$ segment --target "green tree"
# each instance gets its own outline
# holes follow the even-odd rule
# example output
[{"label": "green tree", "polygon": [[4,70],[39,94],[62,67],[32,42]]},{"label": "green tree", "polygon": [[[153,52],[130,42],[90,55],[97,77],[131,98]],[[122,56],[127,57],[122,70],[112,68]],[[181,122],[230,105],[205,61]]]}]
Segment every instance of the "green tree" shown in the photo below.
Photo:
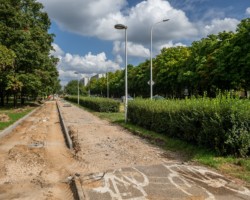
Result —
[{"label": "green tree", "polygon": [[[20,95],[23,97],[29,95],[47,94],[52,91],[55,84],[58,80],[58,73],[56,67],[57,59],[49,55],[52,49],[52,45],[54,35],[48,33],[50,25],[50,20],[47,14],[43,10],[43,5],[33,0],[0,0],[0,43],[15,52],[16,57],[14,65],[14,73],[12,79],[14,78],[21,83],[19,89],[11,90],[16,87],[8,87],[11,92],[14,96]],[[46,76],[40,76],[43,72]],[[16,106],[16,97],[14,103]],[[37,88],[35,90],[31,88]],[[31,81],[33,85],[29,82]]]},{"label": "green tree", "polygon": [[14,63],[16,55],[15,54],[12,50],[10,50],[4,46],[2,45],[0,45],[0,102],[1,106],[4,106],[4,98],[6,94],[7,90],[10,86],[11,83],[10,82],[8,79],[10,75],[14,73]]},{"label": "green tree", "polygon": [[[78,95],[78,80],[72,80],[65,86],[64,90],[66,94],[73,95]],[[79,95],[82,96],[86,96],[87,94],[86,87],[82,84],[84,83],[79,82]]]}]

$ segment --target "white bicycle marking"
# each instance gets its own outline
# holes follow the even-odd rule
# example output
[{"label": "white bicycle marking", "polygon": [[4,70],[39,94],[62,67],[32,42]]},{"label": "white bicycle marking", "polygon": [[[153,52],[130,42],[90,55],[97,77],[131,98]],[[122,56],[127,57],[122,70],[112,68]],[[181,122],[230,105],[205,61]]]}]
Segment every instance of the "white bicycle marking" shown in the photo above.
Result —
[{"label": "white bicycle marking", "polygon": [[[180,178],[181,180],[185,179],[193,183],[196,183],[193,181],[200,182],[201,182],[211,187],[216,188],[223,188],[231,191],[237,193],[248,196],[250,196],[250,190],[244,187],[242,187],[238,190],[232,187],[229,187],[229,181],[225,180],[222,175],[202,167],[175,164],[172,164],[168,165],[163,165],[174,174],[176,174],[176,177]],[[212,194],[207,190],[203,187],[202,187],[206,192],[209,196],[209,198],[215,199],[214,195]],[[170,176],[170,181],[172,180]]]},{"label": "white bicycle marking", "polygon": [[[168,170],[165,177],[153,177],[155,176],[147,177],[146,175],[136,168],[132,168],[115,170],[111,172],[107,173],[103,176],[103,186],[95,188],[92,190],[98,193],[109,193],[112,200],[147,200],[148,195],[144,188],[150,185],[150,178],[161,180],[158,178],[166,178],[166,183],[156,181],[151,184],[167,185],[174,187],[184,194],[190,197],[197,195],[195,192],[199,188],[200,194],[207,200],[216,200],[216,196],[209,191],[204,184],[211,188],[222,188],[232,192],[250,197],[250,190],[244,187],[241,187],[238,189],[234,187],[230,187],[231,182],[222,176],[222,175],[215,172],[199,166],[194,166],[172,163],[170,164],[163,164],[162,166]],[[201,184],[196,184],[200,182]],[[195,189],[193,193],[193,189]]]},{"label": "white bicycle marking", "polygon": [[[111,173],[109,173],[105,174],[104,179],[104,186],[102,187],[95,188],[94,191],[101,193],[109,193],[112,199],[113,200],[123,200],[124,197],[131,197],[127,200],[147,200],[146,195],[147,197],[147,194],[143,188],[149,184],[149,181],[146,175],[141,172],[135,168],[131,168],[136,172],[134,172],[130,174],[132,176],[123,175],[123,173],[122,169],[116,170]],[[130,186],[131,186],[142,194],[138,197],[132,197],[132,196],[131,192],[121,192],[118,187],[121,186],[125,187],[126,190]],[[139,175],[144,178],[142,182],[137,181],[134,177],[133,174]],[[115,175],[118,171],[120,176]],[[125,174],[127,173],[129,172],[125,172]]]}]

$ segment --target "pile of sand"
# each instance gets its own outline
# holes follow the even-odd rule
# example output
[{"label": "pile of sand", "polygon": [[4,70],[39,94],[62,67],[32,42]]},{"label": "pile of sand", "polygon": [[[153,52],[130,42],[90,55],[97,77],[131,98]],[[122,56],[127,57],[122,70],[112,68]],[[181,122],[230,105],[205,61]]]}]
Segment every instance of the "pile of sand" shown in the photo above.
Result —
[{"label": "pile of sand", "polygon": [[3,113],[4,114],[0,114],[0,122],[6,122],[10,121],[10,120],[9,116]]}]

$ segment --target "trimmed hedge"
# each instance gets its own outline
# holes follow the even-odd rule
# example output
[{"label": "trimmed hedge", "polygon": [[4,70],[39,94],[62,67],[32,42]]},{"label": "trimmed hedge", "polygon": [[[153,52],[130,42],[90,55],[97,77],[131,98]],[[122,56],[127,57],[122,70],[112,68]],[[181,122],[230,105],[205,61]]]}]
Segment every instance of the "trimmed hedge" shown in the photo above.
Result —
[{"label": "trimmed hedge", "polygon": [[[96,97],[80,97],[79,100],[79,104],[82,106],[98,112],[117,112],[119,111],[120,103],[121,102],[111,99]],[[65,97],[65,100],[71,101],[72,102],[77,103],[78,99],[77,96],[69,96]]]},{"label": "trimmed hedge", "polygon": [[147,129],[185,140],[189,142],[215,150],[219,155],[233,155],[246,156],[250,154],[250,101],[230,98],[225,96],[223,97],[213,99],[205,98],[178,100],[155,101],[139,99],[129,102],[128,109],[128,120]]}]

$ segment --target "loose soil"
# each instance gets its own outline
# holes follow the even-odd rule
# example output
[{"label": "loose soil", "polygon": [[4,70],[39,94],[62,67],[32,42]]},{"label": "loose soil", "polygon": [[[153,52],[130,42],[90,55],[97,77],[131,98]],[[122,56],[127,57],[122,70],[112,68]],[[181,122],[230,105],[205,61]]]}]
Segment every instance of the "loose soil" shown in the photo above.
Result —
[{"label": "loose soil", "polygon": [[64,119],[66,122],[74,144],[75,153],[75,157],[79,162],[81,166],[85,169],[85,173],[102,172],[111,169],[116,169],[126,167],[153,165],[159,164],[166,160],[176,160],[181,158],[172,152],[163,151],[159,148],[150,144],[145,140],[137,136],[133,135],[124,129],[105,120],[102,120],[90,113],[74,106],[70,107],[61,102],[59,103]]},{"label": "loose soil", "polygon": [[70,164],[74,162],[71,152],[67,148],[62,134],[55,102],[48,102],[39,108],[33,115],[29,117],[10,134],[0,139],[0,199],[44,199],[48,200],[67,199],[73,199],[73,195],[67,182],[67,177],[71,176],[73,172],[70,169]]},{"label": "loose soil", "polygon": [[[145,141],[137,137],[130,134],[121,128],[113,125],[106,121],[102,120],[87,112],[73,106],[64,106],[64,102],[59,102],[63,115],[74,141],[74,150],[70,151],[66,146],[60,125],[55,101],[47,102],[38,109],[34,114],[29,117],[10,134],[0,139],[0,199],[44,199],[48,200],[67,199],[74,199],[72,192],[68,184],[70,180],[76,173],[83,174],[93,173],[123,167],[139,165],[150,165],[162,163],[168,153],[164,153],[156,147],[150,145]],[[171,152],[169,152],[169,157],[174,157]]]},{"label": "loose soil", "polygon": [[0,122],[8,122],[10,119],[8,115],[4,114],[0,114]]}]

